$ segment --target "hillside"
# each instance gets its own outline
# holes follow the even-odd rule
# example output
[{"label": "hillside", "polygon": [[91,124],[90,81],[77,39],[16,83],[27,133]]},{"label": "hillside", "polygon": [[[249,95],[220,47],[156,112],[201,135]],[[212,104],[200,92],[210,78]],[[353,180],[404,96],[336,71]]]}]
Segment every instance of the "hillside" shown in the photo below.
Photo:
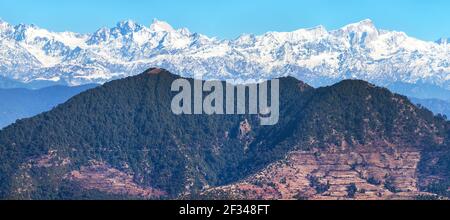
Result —
[{"label": "hillside", "polygon": [[[344,81],[332,86],[315,89],[302,82],[290,77],[280,79],[280,120],[276,126],[260,126],[258,115],[174,115],[170,108],[172,98],[175,94],[170,90],[172,82],[179,77],[161,69],[150,69],[139,75],[110,82],[76,96],[51,111],[29,119],[24,119],[0,131],[0,198],[7,199],[18,198],[22,199],[127,198],[155,199],[180,198],[205,195],[209,198],[220,198],[219,188],[254,180],[256,175],[263,173],[265,187],[276,193],[281,191],[274,183],[280,174],[288,179],[288,173],[273,168],[289,166],[293,173],[318,174],[313,178],[283,180],[286,184],[290,181],[301,185],[301,181],[307,181],[307,186],[324,182],[332,169],[346,170],[354,175],[355,170],[367,171],[367,177],[349,178],[350,182],[339,182],[345,188],[364,182],[379,181],[393,191],[392,198],[405,198],[395,191],[409,193],[407,197],[417,196],[428,190],[445,194],[449,184],[448,123],[425,109],[418,108],[403,97],[363,81]],[[302,198],[321,198],[318,191],[302,194],[290,182],[287,195],[298,195]],[[315,158],[317,167],[306,173],[303,166],[312,154]],[[407,169],[406,180],[399,178],[402,169]],[[243,194],[243,187],[237,187],[236,198]],[[290,158],[293,154],[300,155],[297,161]],[[336,190],[337,198],[347,198]],[[362,154],[361,159],[352,154]],[[373,153],[378,156],[371,157],[368,153]],[[383,169],[373,171],[370,167]],[[273,198],[294,198],[289,196]],[[272,198],[261,195],[263,199]]]}]

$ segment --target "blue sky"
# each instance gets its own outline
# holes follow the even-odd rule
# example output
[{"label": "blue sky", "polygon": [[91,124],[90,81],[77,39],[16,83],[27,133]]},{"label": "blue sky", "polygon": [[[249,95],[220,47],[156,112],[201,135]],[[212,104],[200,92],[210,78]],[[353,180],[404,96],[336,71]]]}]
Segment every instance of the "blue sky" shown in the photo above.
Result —
[{"label": "blue sky", "polygon": [[234,38],[243,33],[250,33],[259,34],[269,31],[290,31],[302,28],[323,25],[329,30],[338,28],[346,24],[355,22],[368,18],[373,20],[377,27],[385,29],[403,31],[414,37],[426,40],[436,40],[441,37],[450,37],[450,1],[446,0],[307,0],[166,0],[162,1],[142,0],[76,0],[71,1],[61,0],[0,0],[0,18],[13,24],[24,23],[31,23],[55,31],[92,32],[103,26],[113,26],[120,20],[131,19],[148,26],[154,18],[167,21],[175,27],[186,27],[193,31],[225,39]]}]

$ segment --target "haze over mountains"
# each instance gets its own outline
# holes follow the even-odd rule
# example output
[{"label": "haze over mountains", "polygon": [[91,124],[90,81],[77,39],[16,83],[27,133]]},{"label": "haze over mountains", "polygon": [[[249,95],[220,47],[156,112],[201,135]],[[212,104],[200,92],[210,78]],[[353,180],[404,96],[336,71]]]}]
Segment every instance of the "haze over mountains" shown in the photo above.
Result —
[{"label": "haze over mountains", "polygon": [[337,30],[329,31],[321,26],[289,32],[269,32],[260,36],[245,35],[233,40],[221,40],[196,33],[191,33],[187,28],[175,29],[165,22],[156,20],[148,27],[130,21],[124,21],[111,28],[102,28],[91,34],[81,34],[68,32],[54,33],[33,25],[12,25],[0,20],[0,75],[24,83],[47,81],[72,85],[91,83],[102,83],[109,80],[140,73],[151,66],[162,67],[182,76],[191,76],[195,74],[202,74],[208,79],[264,79],[290,75],[304,81],[316,87],[331,84],[344,79],[362,79],[383,86],[399,83],[418,85],[429,85],[450,90],[450,46],[445,39],[434,42],[428,42],[409,37],[405,33],[378,29],[369,19],[346,26]]},{"label": "haze over mountains", "polygon": [[65,86],[52,86],[40,89],[33,90],[22,88],[0,89],[0,129],[14,122],[18,119],[20,119],[34,116],[40,113],[50,110],[57,105],[65,102],[70,98],[86,90],[96,87],[98,85],[88,84],[87,85],[71,87]]}]

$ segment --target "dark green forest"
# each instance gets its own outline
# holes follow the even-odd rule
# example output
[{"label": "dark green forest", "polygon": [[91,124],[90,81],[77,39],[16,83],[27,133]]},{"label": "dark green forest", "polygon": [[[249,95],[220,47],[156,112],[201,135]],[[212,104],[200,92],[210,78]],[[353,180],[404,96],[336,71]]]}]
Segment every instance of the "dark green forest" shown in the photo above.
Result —
[{"label": "dark green forest", "polygon": [[[327,148],[347,143],[352,147],[382,144],[387,141],[402,147],[415,147],[427,153],[420,171],[442,176],[443,180],[426,189],[430,191],[438,191],[449,186],[450,167],[448,145],[449,124],[443,116],[435,116],[428,110],[414,106],[407,98],[362,81],[347,80],[332,86],[315,89],[293,78],[280,78],[280,122],[273,126],[260,126],[258,115],[174,115],[170,109],[171,101],[175,93],[171,92],[171,83],[179,77],[165,71],[151,75],[153,68],[140,75],[110,82],[99,87],[82,93],[50,111],[29,119],[19,120],[14,124],[0,131],[0,199],[24,198],[16,192],[26,184],[19,178],[26,162],[55,150],[59,157],[70,158],[71,163],[67,166],[52,169],[32,168],[27,172],[32,189],[25,199],[47,199],[132,198],[108,195],[100,192],[83,190],[76,185],[63,179],[65,173],[78,169],[93,160],[102,161],[118,169],[127,163],[127,171],[134,173],[135,183],[167,192],[167,198],[176,198],[185,191],[188,180],[193,183],[189,190],[194,192],[206,185],[217,186],[233,182],[246,177],[273,162],[284,158],[287,153],[295,149]],[[253,128],[243,138],[239,131],[239,126],[247,119]],[[427,163],[437,157],[442,158],[437,166]]]}]

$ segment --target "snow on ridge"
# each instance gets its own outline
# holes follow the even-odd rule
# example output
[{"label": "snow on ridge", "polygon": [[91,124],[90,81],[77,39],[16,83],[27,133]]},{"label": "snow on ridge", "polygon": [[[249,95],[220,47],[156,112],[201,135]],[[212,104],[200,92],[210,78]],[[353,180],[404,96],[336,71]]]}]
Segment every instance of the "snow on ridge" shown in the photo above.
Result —
[{"label": "snow on ridge", "polygon": [[51,80],[59,79],[73,85],[88,83],[101,83],[114,78],[137,74],[150,67],[156,66],[165,68],[175,73],[185,76],[204,74],[205,78],[230,80],[237,79],[258,80],[290,75],[314,85],[322,85],[330,82],[348,78],[358,78],[374,82],[388,83],[397,82],[426,82],[450,89],[450,45],[444,40],[433,42],[422,41],[408,36],[404,33],[377,29],[371,20],[366,20],[345,26],[337,30],[328,31],[322,26],[300,29],[290,32],[270,32],[260,35],[245,34],[233,40],[221,40],[196,33],[192,33],[186,28],[176,29],[166,22],[155,19],[151,25],[143,26],[131,20],[121,21],[113,28],[102,28],[91,34],[80,34],[69,32],[53,32],[31,25],[19,25],[13,26],[0,20],[0,53],[7,56],[0,56],[1,75],[25,82],[44,79]]}]

